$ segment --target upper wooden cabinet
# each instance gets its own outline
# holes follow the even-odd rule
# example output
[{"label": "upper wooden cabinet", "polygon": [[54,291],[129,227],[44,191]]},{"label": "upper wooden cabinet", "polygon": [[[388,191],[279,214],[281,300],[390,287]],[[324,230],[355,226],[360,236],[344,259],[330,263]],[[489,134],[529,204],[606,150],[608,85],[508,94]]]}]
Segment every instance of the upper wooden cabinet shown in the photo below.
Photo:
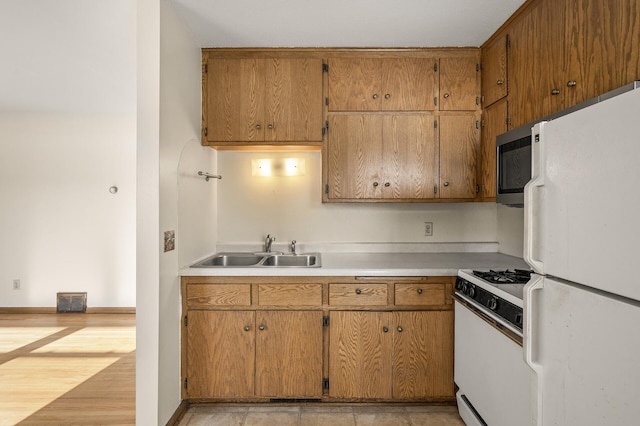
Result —
[{"label": "upper wooden cabinet", "polygon": [[489,55],[493,45],[508,34],[510,45],[508,52],[509,107],[510,127],[517,127],[576,104],[640,78],[640,49],[637,44],[640,39],[640,4],[635,0],[622,0],[611,2],[595,0],[539,0],[531,3],[487,45],[483,46],[483,56]]},{"label": "upper wooden cabinet", "polygon": [[322,141],[323,123],[322,87],[323,75],[322,60],[314,58],[235,58],[217,57],[204,52],[203,97],[203,144],[214,146],[275,144],[280,143],[306,143]]},{"label": "upper wooden cabinet", "polygon": [[439,70],[440,77],[439,88],[439,111],[458,111],[462,110],[473,111],[479,107],[479,89],[480,83],[479,74],[479,63],[477,55],[474,53],[469,55],[457,57],[444,57],[439,60],[440,65]]},{"label": "upper wooden cabinet", "polygon": [[435,101],[437,90],[437,60],[430,58],[382,58],[338,57],[329,59],[329,94],[328,99],[329,111],[409,111],[432,110],[436,108]]},{"label": "upper wooden cabinet", "polygon": [[504,35],[495,39],[482,50],[482,103],[485,108],[491,105],[498,100],[507,96],[508,90],[507,59],[508,36]]},{"label": "upper wooden cabinet", "polygon": [[480,139],[479,122],[475,112],[456,112],[437,115],[432,113],[382,114],[329,114],[329,132],[327,144],[325,201],[400,201],[446,199],[475,199],[477,194],[477,162]]}]

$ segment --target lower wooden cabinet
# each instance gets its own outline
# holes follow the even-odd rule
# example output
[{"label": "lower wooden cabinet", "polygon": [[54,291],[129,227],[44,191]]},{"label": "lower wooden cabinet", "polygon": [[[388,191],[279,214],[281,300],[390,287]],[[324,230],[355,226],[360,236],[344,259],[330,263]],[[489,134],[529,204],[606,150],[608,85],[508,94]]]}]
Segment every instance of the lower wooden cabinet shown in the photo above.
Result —
[{"label": "lower wooden cabinet", "polygon": [[452,305],[453,277],[363,277],[183,277],[182,379],[184,399],[198,401],[263,401],[289,399],[308,399],[328,401],[453,401],[453,312]]},{"label": "lower wooden cabinet", "polygon": [[453,375],[453,311],[372,312],[352,311],[331,312],[329,363],[329,395],[336,398],[359,399],[425,399],[452,398],[454,394]]}]

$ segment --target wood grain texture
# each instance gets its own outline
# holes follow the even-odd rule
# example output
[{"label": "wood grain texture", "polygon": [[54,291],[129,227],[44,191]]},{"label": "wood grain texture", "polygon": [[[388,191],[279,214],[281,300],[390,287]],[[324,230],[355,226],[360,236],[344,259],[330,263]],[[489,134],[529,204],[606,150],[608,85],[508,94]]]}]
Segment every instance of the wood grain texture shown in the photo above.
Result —
[{"label": "wood grain texture", "polygon": [[329,111],[378,111],[381,107],[381,70],[380,59],[362,58],[330,58],[328,62],[329,68]]},{"label": "wood grain texture", "polygon": [[189,308],[203,308],[215,306],[228,306],[232,305],[241,306],[246,306],[251,305],[251,284],[218,284],[214,285],[204,284],[189,284],[187,288],[187,304]]},{"label": "wood grain texture", "polygon": [[322,59],[296,59],[274,58],[266,61],[265,71],[266,109],[265,113],[266,121],[265,140],[282,142],[295,141],[322,141],[322,122],[323,106],[322,97],[323,89],[322,85],[323,81]]},{"label": "wood grain texture", "polygon": [[482,47],[482,88],[483,104],[485,109],[497,101],[507,96],[508,90],[507,61],[507,46],[508,38],[505,34],[500,37],[495,39],[489,44]]},{"label": "wood grain texture", "polygon": [[136,342],[135,315],[120,314],[5,314],[0,316],[0,424],[47,425],[77,424],[92,425],[102,424],[135,425],[135,348]]},{"label": "wood grain texture", "polygon": [[473,54],[462,58],[440,58],[440,64],[439,71],[440,75],[439,100],[439,109],[442,111],[474,111],[479,107],[477,102],[479,99],[480,91],[477,67],[479,67],[479,61],[477,55]]},{"label": "wood grain texture", "polygon": [[426,306],[433,305],[445,305],[445,298],[446,284],[415,284],[395,283],[395,305],[409,305],[418,306],[422,305]]},{"label": "wood grain texture", "polygon": [[[330,338],[329,377],[330,383],[329,396],[340,398],[390,398],[392,378],[391,373],[393,335],[392,328],[392,314],[388,312],[333,311],[330,316]],[[383,332],[385,326],[388,332]]]},{"label": "wood grain texture", "polygon": [[256,395],[272,397],[318,397],[322,395],[322,363],[323,329],[322,312],[312,311],[265,311],[256,313]]},{"label": "wood grain texture", "polygon": [[383,162],[382,197],[388,199],[431,199],[435,197],[434,186],[438,184],[439,168],[439,157],[438,132],[434,125],[435,119],[434,114],[418,114],[402,115],[396,114],[391,116],[387,115],[383,117]]},{"label": "wood grain texture", "polygon": [[380,109],[386,111],[430,111],[436,109],[434,99],[437,95],[438,86],[437,82],[438,72],[433,69],[438,59],[434,58],[403,58],[385,59],[380,61],[381,71],[380,99],[381,99]]},{"label": "wood grain texture", "polygon": [[439,188],[440,198],[465,198],[472,199],[476,197],[477,169],[477,163],[480,139],[479,120],[475,113],[454,113],[456,114],[441,115],[439,123],[440,133],[440,183]]},{"label": "wood grain texture", "polygon": [[284,284],[280,285],[268,284],[258,284],[258,304],[262,306],[318,306],[322,305],[322,284]]},{"label": "wood grain texture", "polygon": [[[189,323],[186,328],[188,335],[186,377],[188,381],[187,394],[189,398],[242,397],[254,396],[255,338],[255,312],[249,311],[199,311],[191,310],[189,314]],[[247,332],[244,327],[250,328]]]},{"label": "wood grain texture", "polygon": [[508,100],[503,98],[483,111],[482,128],[482,160],[482,167],[481,192],[483,201],[495,201],[496,193],[496,136],[508,131],[507,121],[508,117],[507,112]]},{"label": "wood grain texture", "polygon": [[358,114],[329,114],[329,133],[327,141],[328,180],[329,190],[328,199],[358,199],[379,198],[382,188],[382,116],[378,115]]},{"label": "wood grain texture", "polygon": [[224,141],[264,141],[265,121],[264,101],[265,91],[265,61],[260,59],[228,59],[210,58],[208,62],[207,83],[207,92],[203,94],[203,102],[206,102],[206,118],[208,133],[207,142]]},{"label": "wood grain texture", "polygon": [[433,311],[431,312],[394,312],[393,389],[393,397],[413,399],[418,398],[449,398],[454,395],[453,374],[453,311]]},{"label": "wood grain texture", "polygon": [[329,304],[336,306],[382,306],[387,305],[387,284],[375,284],[371,283],[361,284],[341,284],[335,283],[329,285]]}]

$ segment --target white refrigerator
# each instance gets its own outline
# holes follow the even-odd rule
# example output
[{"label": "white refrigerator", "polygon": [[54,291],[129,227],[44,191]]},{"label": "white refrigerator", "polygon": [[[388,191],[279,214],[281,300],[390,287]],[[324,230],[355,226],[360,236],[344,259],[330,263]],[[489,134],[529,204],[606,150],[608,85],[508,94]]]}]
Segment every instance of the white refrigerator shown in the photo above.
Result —
[{"label": "white refrigerator", "polygon": [[633,90],[551,121],[539,123],[532,129],[532,180],[525,186],[525,259],[535,272],[524,291],[524,357],[532,370],[531,397],[531,425],[603,426],[640,426],[640,120],[640,90]]}]

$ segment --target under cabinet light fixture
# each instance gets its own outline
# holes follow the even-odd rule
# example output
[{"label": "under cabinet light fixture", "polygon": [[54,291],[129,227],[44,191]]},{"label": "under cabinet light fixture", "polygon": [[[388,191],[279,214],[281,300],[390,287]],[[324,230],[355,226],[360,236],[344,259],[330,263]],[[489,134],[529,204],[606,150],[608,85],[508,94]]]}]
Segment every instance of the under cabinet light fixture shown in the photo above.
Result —
[{"label": "under cabinet light fixture", "polygon": [[304,159],[294,158],[286,158],[284,159],[265,159],[251,160],[252,170],[252,176],[284,176],[288,177],[293,176],[302,176],[306,174],[306,163]]}]

